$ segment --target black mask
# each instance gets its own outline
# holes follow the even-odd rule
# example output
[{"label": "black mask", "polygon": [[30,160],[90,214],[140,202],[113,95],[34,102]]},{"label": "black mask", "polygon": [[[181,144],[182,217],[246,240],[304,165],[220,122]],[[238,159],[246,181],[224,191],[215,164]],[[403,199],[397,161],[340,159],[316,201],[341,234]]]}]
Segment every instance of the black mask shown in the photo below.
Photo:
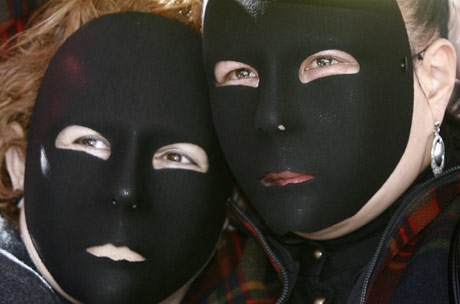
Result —
[{"label": "black mask", "polygon": [[[408,38],[401,13],[395,0],[364,1],[360,0],[272,1],[210,0],[206,9],[203,38],[206,70],[209,75],[211,91],[211,106],[219,139],[230,167],[249,200],[271,229],[280,235],[290,231],[315,232],[339,222],[355,214],[385,182],[400,160],[408,141],[413,109],[413,76]],[[323,50],[340,50],[352,55],[359,64],[359,73],[328,76],[303,84],[299,79],[299,68],[304,59]],[[250,65],[258,74],[258,87],[215,85],[214,68],[219,61],[235,61]],[[242,78],[250,76],[248,70],[238,70]],[[267,187],[261,182],[271,180]]]},{"label": "black mask", "polygon": [[[26,162],[25,197],[25,214],[29,233],[43,263],[63,290],[71,296],[86,303],[156,303],[166,298],[186,283],[201,269],[213,252],[225,219],[225,200],[231,191],[232,183],[214,133],[208,101],[207,84],[202,65],[200,35],[179,22],[151,14],[130,12],[103,16],[85,25],[68,39],[53,58],[42,81],[31,122]],[[138,255],[137,260],[116,261],[112,258],[95,256],[90,250],[109,244],[119,248],[127,247]],[[67,141],[63,130],[76,125],[98,132]],[[179,147],[164,148],[174,143],[184,143],[188,148],[199,146],[209,160],[209,168],[192,153]],[[110,156],[106,160],[94,154],[107,152],[108,146]]]}]

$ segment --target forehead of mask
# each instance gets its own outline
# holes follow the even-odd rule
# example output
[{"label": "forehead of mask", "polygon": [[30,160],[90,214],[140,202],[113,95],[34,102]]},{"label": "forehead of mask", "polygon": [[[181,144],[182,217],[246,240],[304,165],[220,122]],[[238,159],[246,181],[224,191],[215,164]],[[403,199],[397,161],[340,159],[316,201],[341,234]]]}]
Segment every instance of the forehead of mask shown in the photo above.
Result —
[{"label": "forehead of mask", "polygon": [[[362,1],[256,1],[257,6],[248,6],[255,1],[231,0],[210,0],[207,6],[204,25],[204,43],[205,65],[211,84],[211,104],[217,132],[225,155],[234,174],[253,205],[272,229],[280,235],[289,231],[313,232],[330,226],[355,214],[383,184],[397,164],[404,151],[409,135],[413,102],[413,82],[410,47],[404,23],[396,1],[372,1],[373,6]],[[352,55],[360,65],[359,73],[348,75],[335,75],[318,79],[304,84],[299,81],[299,67],[307,57],[323,50],[340,50]],[[257,71],[259,79],[258,87],[215,85],[214,68],[217,62],[227,60],[245,63]],[[315,178],[307,182],[279,187],[265,187],[259,180],[269,172],[281,172],[287,170],[315,175]],[[280,132],[277,126],[282,123],[287,130]],[[406,70],[400,65],[407,60]],[[233,18],[222,18],[228,14]]]},{"label": "forehead of mask", "polygon": [[[232,0],[237,3],[242,7],[249,13],[254,17],[256,17],[263,14],[266,7],[267,7],[274,2],[282,3],[318,5],[319,6],[331,6],[339,8],[346,8],[362,10],[363,9],[381,11],[379,12],[386,11],[390,12],[394,10],[392,1],[380,0],[374,0],[370,1],[366,0],[352,0],[348,1],[340,0]],[[211,1],[207,0],[203,0],[203,12],[205,12],[208,4]]]},{"label": "forehead of mask", "polygon": [[[42,81],[31,122],[26,163],[25,206],[27,225],[36,248],[45,265],[62,289],[75,298],[84,302],[139,303],[144,301],[159,302],[177,290],[197,273],[214,250],[225,216],[225,199],[230,191],[231,183],[213,131],[206,82],[202,68],[200,34],[177,22],[156,15],[137,13],[123,13],[104,16],[87,24],[68,39],[53,58]],[[181,169],[155,170],[152,165],[153,155],[159,148],[176,143],[191,143],[199,146],[208,154],[209,170],[205,173]],[[70,125],[78,125],[93,129],[105,137],[111,146],[111,155],[106,161],[83,152],[56,148],[55,141],[60,131]],[[115,262],[107,258],[98,258],[85,252],[87,248],[106,244],[128,247],[146,258],[144,262]]]}]

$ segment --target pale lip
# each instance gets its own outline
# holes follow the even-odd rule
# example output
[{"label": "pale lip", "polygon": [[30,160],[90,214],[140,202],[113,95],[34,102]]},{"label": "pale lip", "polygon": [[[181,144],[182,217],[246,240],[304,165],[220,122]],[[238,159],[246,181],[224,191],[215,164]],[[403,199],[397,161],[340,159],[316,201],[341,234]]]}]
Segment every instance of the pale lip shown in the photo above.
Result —
[{"label": "pale lip", "polygon": [[126,246],[121,246],[119,247],[109,243],[101,246],[96,246],[90,247],[86,249],[87,252],[97,257],[105,257],[117,261],[140,262],[147,260],[142,255],[132,250]]},{"label": "pale lip", "polygon": [[263,185],[267,187],[274,186],[284,186],[290,184],[296,184],[305,182],[314,178],[315,176],[311,174],[293,172],[286,170],[278,173],[276,172],[269,172],[262,178],[260,180]]}]

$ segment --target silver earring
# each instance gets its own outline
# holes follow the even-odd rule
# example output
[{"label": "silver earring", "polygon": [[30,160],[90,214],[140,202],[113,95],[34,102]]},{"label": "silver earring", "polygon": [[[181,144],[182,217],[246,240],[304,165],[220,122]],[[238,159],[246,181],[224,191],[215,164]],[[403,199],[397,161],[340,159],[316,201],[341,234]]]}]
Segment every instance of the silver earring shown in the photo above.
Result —
[{"label": "silver earring", "polygon": [[445,146],[442,138],[440,135],[440,125],[439,121],[436,121],[435,124],[435,138],[434,138],[432,147],[431,152],[431,166],[433,173],[435,177],[439,176],[442,172],[444,167],[445,159]]}]

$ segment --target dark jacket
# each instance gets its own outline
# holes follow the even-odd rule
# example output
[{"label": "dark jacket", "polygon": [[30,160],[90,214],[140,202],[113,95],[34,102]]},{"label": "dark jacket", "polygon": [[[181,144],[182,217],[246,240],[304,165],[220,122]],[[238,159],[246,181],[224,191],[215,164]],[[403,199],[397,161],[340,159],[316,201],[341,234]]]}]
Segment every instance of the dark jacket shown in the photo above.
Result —
[{"label": "dark jacket", "polygon": [[25,247],[20,238],[18,231],[10,226],[0,216],[0,304],[30,303],[32,304],[43,303],[61,303],[57,296],[51,287],[35,269],[29,258]]},{"label": "dark jacket", "polygon": [[[343,298],[343,303],[460,303],[458,292],[458,270],[459,250],[458,246],[459,230],[458,226],[460,211],[460,166],[454,166],[444,172],[440,177],[428,179],[410,189],[398,202],[398,208],[394,212],[383,234],[372,258],[356,281],[348,300]],[[234,231],[231,243],[237,250],[227,250],[227,254],[237,256],[229,259],[222,251],[209,269],[211,274],[205,273],[194,285],[185,303],[295,303],[289,300],[296,281],[299,267],[284,247],[259,227],[263,227],[250,210],[243,212],[234,201],[229,201],[229,210],[236,224],[249,238]],[[214,271],[220,268],[226,271]]]}]

